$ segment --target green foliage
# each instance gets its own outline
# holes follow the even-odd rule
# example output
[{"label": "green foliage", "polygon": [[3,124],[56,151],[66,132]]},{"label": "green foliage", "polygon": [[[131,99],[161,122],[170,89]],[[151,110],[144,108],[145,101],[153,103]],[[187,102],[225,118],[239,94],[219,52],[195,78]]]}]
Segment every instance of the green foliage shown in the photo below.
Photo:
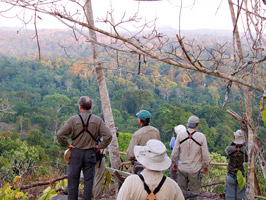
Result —
[{"label": "green foliage", "polygon": [[238,185],[240,189],[244,188],[245,184],[245,178],[243,176],[241,171],[239,169],[237,172],[237,179]]},{"label": "green foliage", "polygon": [[[131,138],[133,134],[128,133],[124,133],[120,132],[119,133],[118,139],[119,151],[124,152],[126,152],[130,142]],[[120,155],[123,161],[125,162],[126,160],[126,156],[124,155]]]},{"label": "green foliage", "polygon": [[67,189],[68,181],[67,179],[63,179],[65,180],[61,180],[56,183],[56,187],[54,188],[59,189],[60,187],[63,191],[66,187]]},{"label": "green foliage", "polygon": [[28,146],[26,142],[22,142],[18,140],[15,142],[17,142],[18,148],[10,149],[9,151],[5,151],[0,157],[0,163],[1,161],[0,170],[1,171],[0,176],[1,180],[5,180],[5,181],[9,182],[13,180],[15,176],[23,176],[21,175],[27,176],[31,174],[31,173],[35,171],[34,169],[41,159],[41,150],[33,146]]},{"label": "green foliage", "polygon": [[41,131],[37,130],[30,130],[28,134],[24,139],[29,145],[34,146],[38,145],[43,146],[45,142],[43,137],[43,133]]},{"label": "green foliage", "polygon": [[16,199],[21,200],[26,200],[30,199],[28,197],[28,193],[24,193],[20,191],[20,188],[14,189],[16,190],[11,189],[9,184],[5,184],[1,189],[0,187],[0,199],[3,200],[12,200]]},{"label": "green foliage", "polygon": [[[265,128],[266,126],[266,103],[265,101],[264,108],[262,115],[262,120],[264,123]],[[261,100],[259,104],[260,108],[261,106],[263,97],[262,99],[261,97]]]},{"label": "green foliage", "polygon": [[133,134],[129,133],[125,133],[119,132],[118,141],[119,147],[119,151],[123,152],[127,152],[126,151],[130,142],[131,138]]},{"label": "green foliage", "polygon": [[[204,175],[203,176],[203,185],[206,184],[218,182],[226,180],[227,171],[227,167],[225,166],[217,166],[211,165],[209,169],[209,170],[208,174]],[[225,156],[221,156],[220,154],[212,152],[211,154],[210,152],[211,161],[213,162],[226,163],[227,161]],[[223,193],[224,191],[225,185],[223,184],[219,184],[221,185],[217,185],[205,188],[205,189],[210,192]]]},{"label": "green foliage", "polygon": [[52,187],[48,187],[43,191],[43,195],[36,200],[50,200],[54,197],[58,195],[56,191],[53,189],[50,188]]}]

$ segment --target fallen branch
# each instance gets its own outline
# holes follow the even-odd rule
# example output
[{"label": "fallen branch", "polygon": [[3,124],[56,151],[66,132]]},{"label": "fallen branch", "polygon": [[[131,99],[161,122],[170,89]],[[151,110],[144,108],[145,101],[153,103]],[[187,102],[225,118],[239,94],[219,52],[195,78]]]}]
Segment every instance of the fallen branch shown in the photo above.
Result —
[{"label": "fallen branch", "polygon": [[200,187],[206,187],[215,185],[224,184],[227,182],[225,181],[219,181],[221,182],[217,182],[203,185]]},{"label": "fallen branch", "polygon": [[63,180],[67,178],[67,175],[61,177],[59,177],[55,179],[49,180],[51,181],[37,182],[27,185],[18,186],[14,188],[10,188],[12,189],[15,189],[20,188],[22,190],[31,188],[39,186],[48,185],[52,184],[58,181]]}]

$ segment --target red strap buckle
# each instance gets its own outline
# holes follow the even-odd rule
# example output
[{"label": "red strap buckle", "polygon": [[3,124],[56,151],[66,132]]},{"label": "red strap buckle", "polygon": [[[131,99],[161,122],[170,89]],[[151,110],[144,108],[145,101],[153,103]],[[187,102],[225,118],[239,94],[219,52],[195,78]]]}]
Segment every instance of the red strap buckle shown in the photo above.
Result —
[{"label": "red strap buckle", "polygon": [[83,130],[86,131],[87,131],[88,127],[87,126],[83,126]]},{"label": "red strap buckle", "polygon": [[192,137],[192,135],[190,134],[188,136],[190,140]]}]

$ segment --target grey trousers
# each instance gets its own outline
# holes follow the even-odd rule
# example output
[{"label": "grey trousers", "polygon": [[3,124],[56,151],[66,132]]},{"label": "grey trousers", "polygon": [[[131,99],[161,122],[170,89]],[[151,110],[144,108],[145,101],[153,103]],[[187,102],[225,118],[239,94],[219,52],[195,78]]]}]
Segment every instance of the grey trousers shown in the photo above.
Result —
[{"label": "grey trousers", "polygon": [[175,171],[175,169],[174,171],[171,164],[170,169],[170,178],[174,180],[176,182],[177,182],[178,170]]},{"label": "grey trousers", "polygon": [[[199,193],[200,188],[201,184],[201,182],[200,171],[199,171],[195,173],[189,173],[183,172],[178,169],[178,175],[177,180],[178,184],[180,187],[182,191],[189,191],[195,193]],[[189,198],[194,200],[199,198],[196,197],[194,198]]]},{"label": "grey trousers", "polygon": [[104,192],[104,183],[105,179],[104,174],[106,166],[105,157],[103,157],[101,161],[101,165],[99,167],[100,161],[97,161],[95,167],[95,175],[94,180],[93,195],[93,199],[97,200],[100,199],[101,199],[101,197]]},{"label": "grey trousers", "polygon": [[244,188],[240,189],[238,185],[237,178],[235,175],[228,174],[226,180],[226,187],[225,189],[226,193],[226,197],[225,195],[226,200],[240,200],[245,198],[245,191],[246,189],[244,185]]},{"label": "grey trousers", "polygon": [[84,178],[84,185],[83,200],[91,200],[92,191],[95,172],[96,156],[94,148],[88,149],[81,149],[75,148],[71,150],[71,152],[70,161],[68,171],[68,200],[77,200],[78,198],[78,189],[80,181],[80,176],[81,170],[83,170]]}]

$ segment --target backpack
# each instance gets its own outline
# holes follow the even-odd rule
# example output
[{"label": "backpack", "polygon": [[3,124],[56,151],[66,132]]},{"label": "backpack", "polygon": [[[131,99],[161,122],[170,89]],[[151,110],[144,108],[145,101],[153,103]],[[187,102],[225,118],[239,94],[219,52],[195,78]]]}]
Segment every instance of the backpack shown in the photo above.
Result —
[{"label": "backpack", "polygon": [[163,177],[159,184],[154,190],[155,191],[151,191],[148,186],[145,182],[144,177],[143,178],[142,174],[138,174],[138,175],[143,182],[144,184],[144,188],[148,194],[147,199],[148,200],[156,200],[156,193],[158,193],[164,183],[166,179],[166,176],[163,176]]}]

